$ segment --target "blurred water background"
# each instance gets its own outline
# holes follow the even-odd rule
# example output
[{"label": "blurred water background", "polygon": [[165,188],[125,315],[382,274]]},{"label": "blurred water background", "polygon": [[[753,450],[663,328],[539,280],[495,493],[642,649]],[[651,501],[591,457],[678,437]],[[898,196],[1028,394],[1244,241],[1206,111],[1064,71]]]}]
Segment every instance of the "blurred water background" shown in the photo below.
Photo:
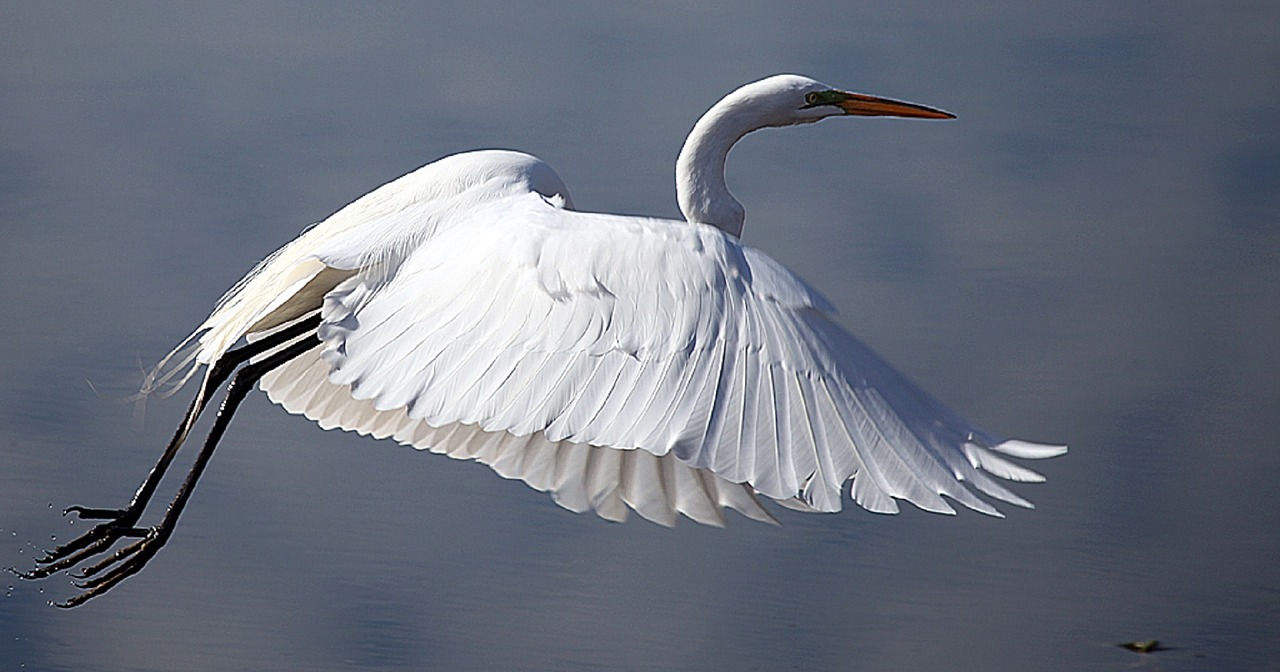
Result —
[{"label": "blurred water background", "polygon": [[[957,122],[834,122],[749,136],[732,154],[728,180],[749,213],[745,237],[806,277],[838,306],[848,327],[957,410],[1006,435],[1070,443],[1070,455],[1041,465],[1048,483],[1016,488],[1039,506],[999,521],[978,515],[781,514],[779,529],[734,517],[728,530],[609,523],[560,510],[547,497],[477,466],[317,427],[252,395],[214,458],[173,540],[141,575],[76,611],[46,606],[73,593],[64,576],[35,584],[11,578],[0,604],[0,668],[35,670],[531,669],[1280,670],[1280,449],[1280,6],[1273,2],[895,3],[513,3],[501,5],[306,3],[8,3],[0,11],[0,287],[0,565],[28,566],[36,551],[83,529],[57,514],[66,505],[122,506],[159,453],[186,401],[151,402],[141,428],[125,402],[149,367],[203,318],[219,295],[266,253],[369,189],[445,154],[484,146],[524,149],[556,166],[581,209],[676,216],[671,164],[693,120],[727,90],[775,72],[801,72],[838,86],[934,105],[959,114]],[[1114,645],[1157,638],[1173,649],[1143,656]]]}]

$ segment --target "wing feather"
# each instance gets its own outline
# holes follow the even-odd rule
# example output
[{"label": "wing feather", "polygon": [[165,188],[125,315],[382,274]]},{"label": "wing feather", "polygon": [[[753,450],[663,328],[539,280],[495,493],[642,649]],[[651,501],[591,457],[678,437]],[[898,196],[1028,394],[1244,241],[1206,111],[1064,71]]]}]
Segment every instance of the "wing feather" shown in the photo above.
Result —
[{"label": "wing feather", "polygon": [[539,194],[493,199],[453,212],[451,225],[397,247],[397,253],[354,258],[346,245],[311,256],[327,267],[346,271],[323,299],[321,348],[263,377],[262,386],[274,401],[320,422],[491,465],[500,474],[548,491],[560,506],[621,521],[629,508],[650,520],[670,526],[680,513],[705,524],[724,524],[722,508],[733,508],[752,518],[772,520],[756,499],[757,492],[801,510],[838,511],[847,480],[853,501],[872,511],[894,513],[901,498],[929,511],[954,513],[944,497],[984,513],[999,514],[969,489],[1024,507],[1030,504],[989,477],[1037,482],[1042,476],[1003,457],[1049,457],[1061,448],[998,438],[966,422],[926,394],[832,321],[830,303],[781,265],[710,226],[579,213],[560,209]]}]

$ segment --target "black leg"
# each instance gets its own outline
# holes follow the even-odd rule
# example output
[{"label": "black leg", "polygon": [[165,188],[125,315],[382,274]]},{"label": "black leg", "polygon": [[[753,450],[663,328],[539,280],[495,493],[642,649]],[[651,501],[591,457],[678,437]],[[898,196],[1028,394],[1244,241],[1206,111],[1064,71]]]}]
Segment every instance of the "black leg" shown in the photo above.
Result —
[{"label": "black leg", "polygon": [[233,379],[204,446],[181,488],[158,525],[149,529],[138,529],[136,525],[166,471],[215,391],[240,364],[315,330],[321,320],[318,314],[270,336],[229,352],[212,365],[204,378],[188,411],[163,454],[125,509],[93,509],[77,506],[69,507],[64,513],[76,513],[81,519],[107,519],[79,537],[48,552],[36,561],[38,566],[29,572],[12,571],[23,578],[34,579],[44,578],[107,551],[121,538],[142,537],[138,542],[122,548],[104,560],[83,570],[81,577],[90,577],[113,565],[110,572],[79,585],[87,591],[58,606],[74,606],[102,593],[142,568],[167,540],[193,488],[238,405],[257,380],[274,368],[319,345],[315,338],[306,338],[256,362],[245,365]]},{"label": "black leg", "polygon": [[140,571],[146,564],[168,541],[189,498],[238,406],[257,381],[269,371],[318,346],[318,342],[308,339],[292,345],[260,361],[246,365],[237,373],[228,386],[226,395],[202,448],[175,497],[170,503],[163,518],[156,526],[143,530],[133,530],[142,539],[120,549],[107,558],[83,570],[79,577],[87,579],[76,586],[86,591],[58,606],[73,607],[105,592],[126,578]]},{"label": "black leg", "polygon": [[[187,415],[179,426],[164,454],[135,494],[127,510],[141,512],[152,496],[178,449],[184,442],[215,390],[220,387],[238,366],[256,356],[268,351],[304,334],[315,331],[321,321],[318,314],[288,328],[240,348],[229,351],[212,366],[205,378]],[[81,513],[83,507],[71,507],[67,511]]]}]

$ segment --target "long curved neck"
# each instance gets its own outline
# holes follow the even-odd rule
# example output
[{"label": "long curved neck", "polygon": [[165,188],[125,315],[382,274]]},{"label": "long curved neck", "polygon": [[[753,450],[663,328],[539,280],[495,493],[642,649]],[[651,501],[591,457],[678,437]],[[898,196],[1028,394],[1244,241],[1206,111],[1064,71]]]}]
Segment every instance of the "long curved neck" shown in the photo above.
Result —
[{"label": "long curved neck", "polygon": [[741,137],[763,126],[758,116],[748,114],[739,100],[731,95],[714,106],[698,120],[683,146],[676,163],[676,182],[678,201],[682,212],[688,222],[712,225],[734,236],[741,236],[746,211],[729,191],[725,181],[725,164],[729,150]]}]

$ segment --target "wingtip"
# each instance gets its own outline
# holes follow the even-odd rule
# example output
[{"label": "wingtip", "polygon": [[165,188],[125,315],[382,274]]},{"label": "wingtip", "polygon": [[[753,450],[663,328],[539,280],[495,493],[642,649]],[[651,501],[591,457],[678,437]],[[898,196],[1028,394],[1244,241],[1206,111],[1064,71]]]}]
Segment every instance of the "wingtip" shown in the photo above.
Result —
[{"label": "wingtip", "polygon": [[1062,455],[1068,452],[1068,446],[1064,445],[1038,443],[1014,439],[1001,442],[990,449],[1015,457],[1029,459],[1041,459],[1050,458]]}]

